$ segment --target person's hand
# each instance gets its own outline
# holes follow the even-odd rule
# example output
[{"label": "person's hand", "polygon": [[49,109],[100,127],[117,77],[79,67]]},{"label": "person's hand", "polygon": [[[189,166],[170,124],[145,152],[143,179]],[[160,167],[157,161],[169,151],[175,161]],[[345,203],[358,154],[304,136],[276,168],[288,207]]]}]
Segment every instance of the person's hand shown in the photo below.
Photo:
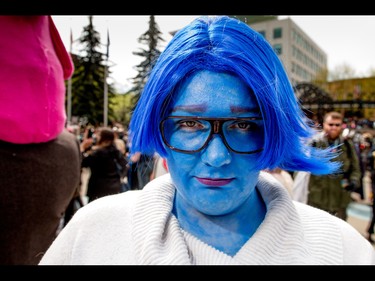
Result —
[{"label": "person's hand", "polygon": [[86,138],[85,140],[84,138],[80,145],[80,148],[81,152],[84,152],[88,150],[93,144],[93,139],[91,138]]},{"label": "person's hand", "polygon": [[356,181],[349,181],[347,185],[343,186],[345,190],[351,192],[357,189],[359,186]]},{"label": "person's hand", "polygon": [[354,185],[356,184],[350,183],[344,187],[346,191],[351,191],[355,190],[356,186]]}]

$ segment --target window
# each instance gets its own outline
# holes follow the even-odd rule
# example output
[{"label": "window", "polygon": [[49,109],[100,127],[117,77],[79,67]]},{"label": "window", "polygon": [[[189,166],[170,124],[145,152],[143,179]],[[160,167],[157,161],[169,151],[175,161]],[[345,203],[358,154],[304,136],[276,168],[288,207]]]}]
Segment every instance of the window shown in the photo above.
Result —
[{"label": "window", "polygon": [[266,37],[266,31],[262,30],[263,31],[258,31],[265,39]]},{"label": "window", "polygon": [[274,39],[281,38],[282,38],[282,28],[275,28],[273,31],[273,37]]},{"label": "window", "polygon": [[273,48],[277,55],[281,55],[282,53],[282,45],[280,44],[275,44],[273,47]]}]

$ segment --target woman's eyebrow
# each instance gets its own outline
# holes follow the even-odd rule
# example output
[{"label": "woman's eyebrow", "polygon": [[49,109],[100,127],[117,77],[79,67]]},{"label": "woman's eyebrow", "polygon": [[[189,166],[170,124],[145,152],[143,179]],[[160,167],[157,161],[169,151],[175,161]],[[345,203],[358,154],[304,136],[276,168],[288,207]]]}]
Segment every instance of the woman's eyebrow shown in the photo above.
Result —
[{"label": "woman's eyebrow", "polygon": [[253,113],[260,114],[260,111],[258,107],[251,107],[235,106],[231,105],[230,108],[231,112],[234,113]]},{"label": "woman's eyebrow", "polygon": [[205,112],[207,109],[207,105],[205,104],[198,104],[196,105],[185,105],[177,106],[172,109],[172,112],[178,111],[182,111],[194,113],[199,112]]}]

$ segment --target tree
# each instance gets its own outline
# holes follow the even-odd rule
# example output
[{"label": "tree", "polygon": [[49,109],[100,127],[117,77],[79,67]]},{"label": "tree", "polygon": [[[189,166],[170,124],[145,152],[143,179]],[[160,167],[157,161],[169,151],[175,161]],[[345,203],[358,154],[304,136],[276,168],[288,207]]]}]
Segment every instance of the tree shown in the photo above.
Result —
[{"label": "tree", "polygon": [[326,86],[328,81],[328,69],[326,68],[322,68],[317,72],[315,76],[312,80],[311,83],[313,83],[315,85],[320,87],[321,88],[325,89]]},{"label": "tree", "polygon": [[340,65],[338,65],[336,66],[333,71],[329,71],[328,78],[329,81],[341,80],[355,78],[356,76],[357,78],[355,70],[348,64],[344,63]]},{"label": "tree", "polygon": [[134,55],[140,56],[146,58],[139,64],[135,68],[139,73],[132,79],[134,86],[129,92],[133,92],[134,96],[133,101],[135,105],[141,94],[149,74],[161,52],[158,48],[160,41],[166,41],[161,37],[161,33],[153,15],[151,15],[149,22],[149,27],[147,31],[139,37],[138,42],[142,44],[147,45],[148,51],[142,48],[138,51],[133,52]]},{"label": "tree", "polygon": [[368,77],[375,77],[375,68],[369,68],[368,71]]},{"label": "tree", "polygon": [[126,128],[128,128],[130,122],[131,114],[132,111],[134,107],[134,103],[132,102],[134,95],[131,91],[126,94],[116,94],[114,101],[113,111],[114,111],[115,120],[119,122]]},{"label": "tree", "polygon": [[[106,55],[98,51],[100,47],[100,34],[94,29],[93,22],[93,17],[89,15],[89,24],[84,29],[78,41],[83,46],[78,55],[74,55],[73,58],[75,69],[72,79],[72,115],[85,119],[91,124],[97,126],[102,124],[104,112],[104,97],[105,67],[105,63],[104,59]],[[108,87],[108,119],[113,119],[113,107],[114,88],[111,84]],[[109,68],[107,73],[110,73]]]}]

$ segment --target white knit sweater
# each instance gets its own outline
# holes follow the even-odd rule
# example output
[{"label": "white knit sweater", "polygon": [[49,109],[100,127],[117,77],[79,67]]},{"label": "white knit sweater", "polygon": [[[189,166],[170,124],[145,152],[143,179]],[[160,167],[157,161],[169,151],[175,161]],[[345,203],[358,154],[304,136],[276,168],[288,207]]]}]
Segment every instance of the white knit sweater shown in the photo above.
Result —
[{"label": "white knit sweater", "polygon": [[79,210],[70,222],[62,231],[41,260],[41,265],[53,264],[60,265],[132,265],[184,265],[188,264],[205,265],[287,265],[320,264],[324,265],[355,264],[375,264],[375,252],[373,247],[359,232],[346,222],[318,209],[291,200],[287,192],[271,175],[261,172],[257,186],[267,206],[266,218],[255,233],[234,257],[228,256],[181,229],[176,218],[171,212],[175,189],[169,174],[157,178],[151,182],[141,191],[130,191],[117,195],[108,196],[95,200]]}]

